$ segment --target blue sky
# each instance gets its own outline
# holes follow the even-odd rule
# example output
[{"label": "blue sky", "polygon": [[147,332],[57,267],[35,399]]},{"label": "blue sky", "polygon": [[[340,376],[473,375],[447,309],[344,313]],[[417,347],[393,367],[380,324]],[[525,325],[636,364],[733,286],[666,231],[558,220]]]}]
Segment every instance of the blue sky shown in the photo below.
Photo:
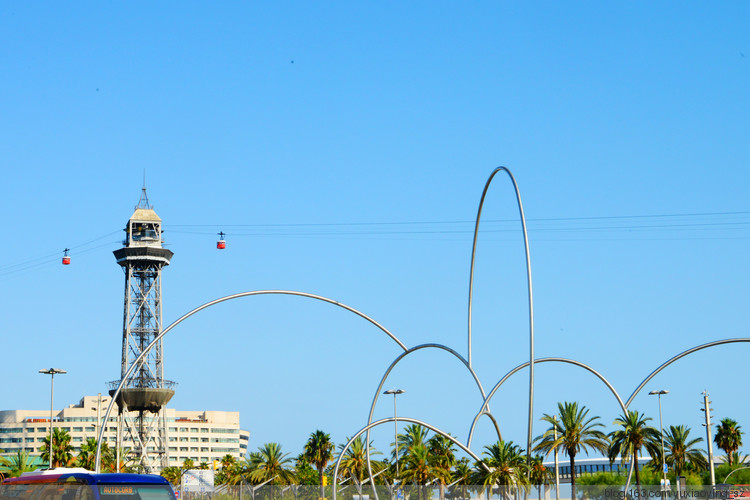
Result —
[{"label": "blue sky", "polygon": [[[166,243],[176,254],[163,276],[165,323],[214,298],[248,290],[287,289],[319,294],[355,307],[387,327],[409,347],[428,342],[444,343],[465,355],[469,264],[473,222],[484,183],[496,165],[507,165],[516,176],[528,220],[534,289],[537,355],[573,358],[603,372],[625,399],[657,365],[689,347],[722,338],[748,337],[749,138],[750,6],[745,2],[565,2],[242,2],[78,3],[31,2],[0,5],[0,136],[6,217],[0,283],[3,324],[3,409],[46,408],[50,380],[36,371],[52,365],[69,370],[56,384],[56,407],[102,391],[119,375],[124,277],[112,256],[139,196],[145,170],[149,197],[164,222]],[[245,298],[216,306],[186,321],[165,339],[166,375],[180,384],[172,404],[179,409],[239,410],[253,448],[273,440],[294,454],[318,427],[340,442],[363,426],[381,375],[399,352],[397,346],[365,321],[329,305],[296,297]],[[487,390],[529,355],[523,250],[512,189],[506,177],[498,177],[488,193],[477,256],[473,326],[475,369]],[[695,354],[662,372],[631,405],[658,421],[658,406],[647,390],[665,388],[664,424],[686,424],[702,437],[702,391],[709,390],[716,420],[729,415],[750,430],[744,375],[749,345],[737,344]],[[425,420],[464,439],[481,400],[465,368],[441,352],[421,351],[397,366],[385,386],[407,390],[399,399],[399,414]],[[606,388],[579,368],[549,364],[537,367],[535,435],[544,430],[538,419],[561,401],[581,401],[610,428],[620,411]],[[503,386],[490,404],[505,438],[525,444],[528,376],[522,371]],[[494,440],[490,422],[482,420],[474,440],[475,452]],[[385,450],[392,440],[392,425],[374,432],[375,446]],[[392,415],[392,399],[380,400],[375,418]],[[227,250],[215,250],[217,232],[227,232]],[[72,266],[59,265],[65,247],[71,248]]]}]

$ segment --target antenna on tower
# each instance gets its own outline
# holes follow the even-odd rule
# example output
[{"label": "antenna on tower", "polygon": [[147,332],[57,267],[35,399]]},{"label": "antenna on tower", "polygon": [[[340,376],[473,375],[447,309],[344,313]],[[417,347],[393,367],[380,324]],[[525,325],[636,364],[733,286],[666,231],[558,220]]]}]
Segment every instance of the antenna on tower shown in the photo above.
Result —
[{"label": "antenna on tower", "polygon": [[143,177],[143,183],[142,192],[138,203],[135,208],[137,209],[141,208],[142,209],[152,209],[152,206],[150,205],[146,191],[146,174],[144,168]]}]

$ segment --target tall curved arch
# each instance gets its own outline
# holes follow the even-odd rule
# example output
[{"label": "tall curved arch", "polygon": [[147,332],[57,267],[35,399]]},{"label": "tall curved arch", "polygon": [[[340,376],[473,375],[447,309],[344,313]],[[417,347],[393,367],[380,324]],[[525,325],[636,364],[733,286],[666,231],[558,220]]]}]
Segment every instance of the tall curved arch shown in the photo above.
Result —
[{"label": "tall curved arch", "polygon": [[[556,362],[560,362],[574,365],[583,368],[593,374],[603,382],[609,389],[615,397],[624,413],[628,412],[627,407],[623,402],[617,391],[605,377],[595,370],[582,362],[565,358],[553,357],[535,359],[535,363]],[[472,439],[476,424],[481,415],[485,412],[490,400],[503,383],[513,375],[519,371],[529,366],[528,362],[520,365],[509,371],[493,388],[487,396],[480,410],[475,417],[470,428],[469,435],[467,442],[467,446],[471,446]]]},{"label": "tall curved arch", "polygon": [[624,406],[629,407],[635,397],[652,378],[665,368],[681,358],[698,351],[714,346],[732,343],[745,342],[750,342],[750,338],[734,338],[715,341],[700,345],[684,351],[665,362],[648,375],[634,391],[628,399]]},{"label": "tall curved arch", "polygon": [[[481,463],[481,458],[475,454],[466,446],[449,434],[431,425],[419,420],[407,417],[388,417],[369,424],[360,430],[345,444],[340,453],[335,465],[333,475],[333,500],[337,500],[338,473],[341,461],[345,453],[354,441],[365,432],[369,433],[370,429],[386,423],[402,421],[412,423],[423,426],[447,438],[469,455],[476,461]],[[377,493],[375,488],[373,490],[377,499]]]},{"label": "tall curved arch", "polygon": [[[444,350],[459,359],[470,372],[477,386],[484,401],[486,401],[485,392],[478,376],[465,359],[456,351],[442,344],[423,344],[413,347],[402,353],[394,360],[385,372],[378,387],[375,392],[368,417],[367,425],[371,424],[373,418],[374,410],[387,378],[396,365],[407,356],[419,350],[431,348]],[[370,454],[370,433],[368,429],[366,432],[366,458],[369,475],[372,481],[373,476],[371,467]],[[501,439],[499,428],[494,418],[489,411],[488,405],[486,414],[492,419],[498,434],[498,439]]]},{"label": "tall curved arch", "polygon": [[[107,422],[120,391],[142,360],[159,341],[172,329],[191,316],[209,307],[228,300],[257,295],[291,295],[315,299],[338,306],[359,316],[368,321],[385,333],[405,351],[409,351],[405,345],[394,335],[379,323],[363,313],[351,307],[339,302],[325,297],[304,292],[283,290],[262,290],[238,293],[226,296],[206,303],[188,312],[161,331],[133,362],[113,394],[109,405],[102,421]],[[100,472],[101,462],[101,446],[106,426],[101,423],[95,459],[95,466],[96,472]]]},{"label": "tall curved arch", "polygon": [[526,222],[519,189],[514,177],[508,168],[502,166],[495,169],[489,177],[485,185],[480,201],[475,226],[471,258],[468,306],[468,352],[467,359],[470,367],[472,359],[472,332],[471,325],[474,267],[479,227],[483,205],[489,187],[495,175],[502,171],[506,173],[512,182],[515,192],[523,234],[526,264],[529,308],[529,360],[528,365],[530,369],[529,382],[528,426],[527,439],[527,450],[531,447],[533,427],[534,374],[534,334],[532,281],[529,246]]}]

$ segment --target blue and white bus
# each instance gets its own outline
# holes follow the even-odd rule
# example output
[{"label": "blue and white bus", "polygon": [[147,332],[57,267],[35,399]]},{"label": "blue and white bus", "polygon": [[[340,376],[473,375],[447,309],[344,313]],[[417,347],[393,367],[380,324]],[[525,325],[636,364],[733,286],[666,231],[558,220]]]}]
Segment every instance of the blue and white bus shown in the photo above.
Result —
[{"label": "blue and white bus", "polygon": [[176,500],[171,484],[164,478],[158,475],[117,473],[105,473],[97,474],[82,468],[56,468],[47,470],[22,473],[19,477],[4,479],[0,485],[0,500]]}]

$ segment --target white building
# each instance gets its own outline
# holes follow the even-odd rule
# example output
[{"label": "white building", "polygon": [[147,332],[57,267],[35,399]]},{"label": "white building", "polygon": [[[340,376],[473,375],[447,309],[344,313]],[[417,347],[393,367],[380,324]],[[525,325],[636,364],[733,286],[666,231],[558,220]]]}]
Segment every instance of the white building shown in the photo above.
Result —
[{"label": "white building", "polygon": [[[180,466],[188,457],[197,465],[202,462],[210,464],[228,454],[240,459],[246,455],[250,431],[240,429],[240,412],[216,411],[183,411],[166,408],[167,425],[168,461],[170,465]],[[49,436],[49,409],[43,410],[10,410],[0,411],[0,450],[6,455],[14,454],[19,450],[27,451],[32,455],[39,455],[45,438]],[[54,415],[54,427],[64,429],[70,434],[74,457],[80,452],[80,447],[89,438],[97,438],[101,420],[111,400],[110,396],[86,396],[76,405],[71,405]],[[104,434],[104,439],[113,449],[116,443],[117,411],[115,406]],[[132,443],[124,436],[123,448],[132,448]]]}]

